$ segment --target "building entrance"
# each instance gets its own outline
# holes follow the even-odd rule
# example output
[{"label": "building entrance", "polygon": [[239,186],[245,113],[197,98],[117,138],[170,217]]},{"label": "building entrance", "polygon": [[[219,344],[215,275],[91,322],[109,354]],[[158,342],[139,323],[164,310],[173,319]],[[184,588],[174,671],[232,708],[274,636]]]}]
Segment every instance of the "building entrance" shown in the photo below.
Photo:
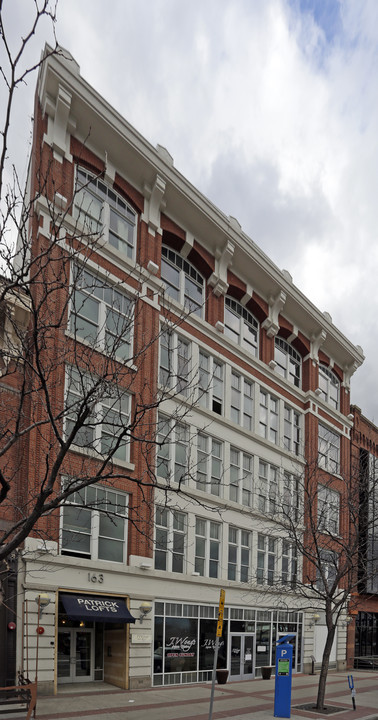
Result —
[{"label": "building entrance", "polygon": [[67,628],[63,629],[59,628],[58,635],[58,683],[90,682],[94,680],[94,629],[84,628]]},{"label": "building entrance", "polygon": [[255,660],[255,634],[230,634],[229,651],[230,680],[240,680],[249,679],[254,676]]}]

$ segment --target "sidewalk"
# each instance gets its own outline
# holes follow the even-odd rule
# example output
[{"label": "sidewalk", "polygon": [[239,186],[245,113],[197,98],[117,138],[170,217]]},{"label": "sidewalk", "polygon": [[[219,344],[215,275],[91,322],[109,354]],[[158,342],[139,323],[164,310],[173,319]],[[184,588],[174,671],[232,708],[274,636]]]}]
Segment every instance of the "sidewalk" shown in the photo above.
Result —
[{"label": "sidewalk", "polygon": [[[134,691],[124,691],[103,683],[89,685],[84,684],[61,687],[56,697],[39,697],[37,705],[37,720],[68,720],[85,718],[99,720],[208,720],[211,684],[165,687]],[[378,673],[353,671],[356,693],[356,711],[353,710],[346,672],[330,673],[327,685],[326,704],[339,707],[341,711],[331,715],[295,709],[295,705],[315,701],[318,676],[300,675],[293,677],[292,706],[292,719],[297,720],[332,718],[336,720],[378,720]],[[213,720],[272,720],[274,711],[274,677],[270,680],[259,680],[229,683],[223,686],[216,685],[213,713]]]}]

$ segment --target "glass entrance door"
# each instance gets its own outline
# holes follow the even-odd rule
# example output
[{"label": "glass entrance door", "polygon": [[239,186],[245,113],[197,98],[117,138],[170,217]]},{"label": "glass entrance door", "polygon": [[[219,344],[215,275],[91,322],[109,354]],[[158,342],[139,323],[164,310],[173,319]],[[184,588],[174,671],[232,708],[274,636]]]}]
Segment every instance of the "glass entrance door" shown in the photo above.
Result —
[{"label": "glass entrance door", "polygon": [[94,629],[68,628],[66,629],[59,629],[58,636],[58,683],[88,682],[93,681],[94,633]]},{"label": "glass entrance door", "polygon": [[255,660],[255,636],[252,634],[231,634],[230,637],[229,663],[230,673],[230,680],[239,680],[252,678],[254,674]]}]

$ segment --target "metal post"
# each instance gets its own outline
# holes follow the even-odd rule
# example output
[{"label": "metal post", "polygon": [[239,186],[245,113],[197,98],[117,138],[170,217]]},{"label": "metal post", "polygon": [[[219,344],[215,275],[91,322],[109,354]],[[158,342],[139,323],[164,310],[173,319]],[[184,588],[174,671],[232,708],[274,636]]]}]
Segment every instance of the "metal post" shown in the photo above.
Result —
[{"label": "metal post", "polygon": [[213,706],[214,696],[215,684],[217,664],[219,645],[219,638],[217,635],[215,643],[214,656],[214,661],[212,675],[212,682],[211,693],[209,713],[209,720],[212,720]]}]

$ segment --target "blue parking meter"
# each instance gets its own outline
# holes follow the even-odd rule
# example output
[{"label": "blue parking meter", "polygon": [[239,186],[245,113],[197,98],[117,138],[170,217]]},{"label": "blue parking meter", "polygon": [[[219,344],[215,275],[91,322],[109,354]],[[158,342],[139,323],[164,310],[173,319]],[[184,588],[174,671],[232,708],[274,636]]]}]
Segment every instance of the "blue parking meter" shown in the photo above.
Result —
[{"label": "blue parking meter", "polygon": [[292,676],[292,666],[293,648],[289,641],[296,636],[292,634],[288,634],[277,641],[276,650],[275,683],[274,712],[274,717],[287,718],[291,718],[291,698]]}]

